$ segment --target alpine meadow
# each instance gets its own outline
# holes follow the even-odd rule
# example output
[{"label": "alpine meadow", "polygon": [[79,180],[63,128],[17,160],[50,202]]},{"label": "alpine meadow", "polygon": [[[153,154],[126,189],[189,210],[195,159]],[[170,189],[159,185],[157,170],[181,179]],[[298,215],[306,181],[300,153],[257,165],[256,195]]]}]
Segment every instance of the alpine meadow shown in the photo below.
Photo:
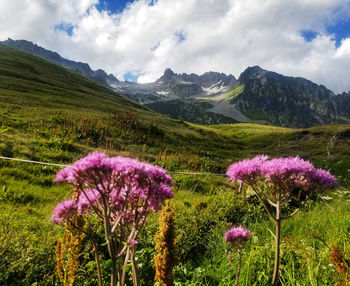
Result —
[{"label": "alpine meadow", "polygon": [[[350,285],[349,253],[350,249],[350,123],[335,117],[324,125],[315,119],[310,121],[319,125],[307,128],[291,128],[269,125],[278,121],[222,124],[237,121],[206,109],[202,116],[212,116],[215,125],[203,125],[169,117],[153,111],[165,104],[170,113],[176,110],[165,100],[142,105],[136,95],[125,94],[57,64],[11,47],[0,44],[0,285],[236,285]],[[240,82],[222,74],[220,79],[229,78],[224,94],[229,99],[238,98],[246,116],[253,113],[256,117],[266,110],[258,110],[260,100],[251,111],[245,101],[250,97],[263,94],[254,86],[248,91],[249,79],[241,77]],[[189,93],[203,79],[193,76],[192,84],[182,83]],[[315,95],[332,98],[323,88],[317,87]],[[176,102],[180,109],[193,101],[186,97],[185,101]],[[272,90],[280,88],[280,82],[267,91],[273,97]],[[203,110],[197,107],[187,119]],[[135,84],[127,90],[141,90]],[[177,81],[181,77],[172,73]],[[284,114],[283,110],[278,113],[279,118]]]}]

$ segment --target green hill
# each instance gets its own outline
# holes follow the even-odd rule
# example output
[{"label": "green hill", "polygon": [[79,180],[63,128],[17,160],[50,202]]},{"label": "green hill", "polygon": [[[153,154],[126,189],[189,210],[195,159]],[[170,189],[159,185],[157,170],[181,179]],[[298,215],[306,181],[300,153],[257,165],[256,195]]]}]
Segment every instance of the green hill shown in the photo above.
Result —
[{"label": "green hill", "polygon": [[[104,150],[110,154],[119,154],[134,157],[163,166],[170,171],[182,171],[224,173],[231,162],[263,153],[273,156],[290,156],[299,155],[314,162],[318,166],[331,170],[344,186],[348,185],[350,165],[350,125],[323,126],[307,129],[292,129],[250,124],[233,124],[210,126],[197,125],[164,117],[78,74],[44,60],[10,48],[0,46],[0,156],[67,164],[93,150]],[[222,279],[230,279],[231,272],[222,241],[222,234],[228,225],[244,223],[252,227],[261,238],[257,245],[251,244],[252,261],[257,262],[253,271],[248,275],[247,269],[243,268],[243,275],[247,285],[252,285],[252,281],[265,281],[270,274],[265,272],[274,253],[267,251],[273,248],[268,241],[270,224],[254,201],[246,201],[243,197],[232,193],[232,186],[224,178],[213,176],[189,176],[181,174],[173,174],[177,190],[175,201],[177,206],[178,240],[181,261],[176,278],[182,285],[232,285],[229,280],[224,284],[219,283]],[[53,285],[58,282],[54,275],[55,271],[54,245],[62,232],[50,222],[50,216],[55,205],[70,194],[70,188],[52,183],[54,175],[60,168],[0,160],[0,285]],[[140,238],[140,244],[145,250],[140,251],[141,276],[145,277],[143,285],[153,285],[152,257],[153,253],[153,235],[157,227],[156,217],[151,217],[147,228]],[[77,285],[96,285],[94,269],[87,259],[90,249],[86,245],[85,256],[81,258],[82,269],[77,273]],[[317,204],[309,206],[310,213],[302,214],[300,218],[315,217],[311,230],[317,233],[324,230],[328,213]],[[327,243],[348,243],[346,239],[334,241],[330,236],[345,232],[347,216],[337,216],[338,224],[328,222]],[[299,218],[284,234],[291,237],[290,242],[297,241],[306,233],[301,233],[300,227],[305,221]],[[303,281],[309,281],[307,267],[314,268],[300,258],[297,273]],[[348,213],[349,206],[343,201],[332,205],[334,218],[340,212]],[[309,239],[304,241],[306,250],[310,246],[324,251],[324,245]],[[317,279],[321,281],[332,281],[333,271],[324,270]],[[320,265],[328,267],[329,262],[326,254]],[[267,285],[263,282],[258,285]]]},{"label": "green hill", "polygon": [[[0,152],[9,152],[7,144],[13,140],[13,149],[14,154],[32,159],[38,159],[36,152],[28,152],[29,145],[40,153],[41,159],[54,160],[61,162],[68,162],[72,159],[68,154],[66,160],[58,158],[58,154],[64,155],[65,151],[76,151],[80,154],[98,147],[105,149],[129,152],[141,152],[155,154],[166,149],[172,152],[178,152],[184,150],[189,153],[200,153],[204,150],[214,152],[217,147],[226,149],[235,145],[235,140],[223,136],[211,147],[213,132],[181,121],[171,119],[155,113],[123,96],[118,94],[103,86],[76,73],[39,58],[11,48],[0,46],[0,96],[1,104],[0,111],[1,139]],[[45,156],[41,150],[53,148],[57,150],[50,156]],[[196,145],[189,144],[195,139]],[[37,141],[41,142],[39,147]]]},{"label": "green hill", "polygon": [[[320,163],[327,159],[347,154],[349,125],[336,125],[319,127],[308,129],[288,129],[261,125],[241,124],[210,126],[202,126],[168,118],[153,112],[97,83],[78,74],[42,59],[5,46],[0,46],[0,124],[1,128],[0,153],[10,153],[30,159],[44,159],[61,163],[68,163],[73,159],[95,148],[99,148],[115,152],[120,152],[133,156],[145,156],[152,160],[156,160],[157,155],[165,151],[169,154],[183,154],[197,157],[202,161],[204,157],[206,162],[198,166],[209,171],[224,171],[231,161],[261,153],[266,153],[273,156],[284,155],[299,155]],[[327,145],[331,154],[327,156]]]},{"label": "green hill", "polygon": [[41,107],[40,112],[35,118],[45,118],[45,112],[65,110],[67,112],[81,113],[88,112],[94,115],[111,112],[120,112],[126,109],[139,112],[145,112],[145,109],[125,97],[118,95],[105,87],[76,73],[44,60],[5,46],[0,46],[0,87],[1,94],[2,108],[6,108],[12,104],[25,107],[30,111],[39,106]]}]

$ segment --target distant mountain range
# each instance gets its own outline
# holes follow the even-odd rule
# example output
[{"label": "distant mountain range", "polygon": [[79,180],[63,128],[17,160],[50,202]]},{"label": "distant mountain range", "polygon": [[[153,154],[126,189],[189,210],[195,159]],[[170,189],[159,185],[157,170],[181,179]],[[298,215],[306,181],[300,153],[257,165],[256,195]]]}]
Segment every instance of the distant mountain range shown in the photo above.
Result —
[{"label": "distant mountain range", "polygon": [[65,59],[57,53],[43,48],[29,41],[23,40],[15,40],[9,39],[5,41],[0,41],[0,45],[9,46],[26,52],[33,55],[38,56],[47,60],[55,63],[66,68],[73,70],[95,81],[104,85],[108,85],[109,83],[114,81],[119,82],[112,74],[108,75],[104,70],[100,69],[93,71],[87,63],[77,62]]},{"label": "distant mountain range", "polygon": [[297,77],[289,77],[273,72],[265,70],[257,66],[247,68],[237,80],[234,76],[215,72],[208,72],[201,75],[183,73],[178,75],[170,69],[166,69],[162,77],[152,83],[142,84],[120,81],[114,76],[100,69],[93,71],[88,64],[64,59],[58,54],[38,46],[29,41],[21,40],[17,41],[9,39],[0,43],[2,45],[10,46],[40,57],[80,73],[129,97],[157,112],[173,118],[204,124],[213,124],[243,122],[255,122],[280,126],[301,128],[319,125],[337,123],[350,123],[350,92],[337,95],[322,85],[318,85],[306,79]]}]

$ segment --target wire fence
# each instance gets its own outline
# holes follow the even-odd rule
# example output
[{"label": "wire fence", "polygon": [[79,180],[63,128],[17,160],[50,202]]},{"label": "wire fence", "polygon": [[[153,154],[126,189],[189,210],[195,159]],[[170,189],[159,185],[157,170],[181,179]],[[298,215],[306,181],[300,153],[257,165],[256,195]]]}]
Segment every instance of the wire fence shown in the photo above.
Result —
[{"label": "wire fence", "polygon": [[[64,167],[68,166],[69,165],[62,164],[45,162],[30,160],[26,159],[14,158],[2,156],[0,156],[0,159],[12,161],[14,161],[26,163],[36,164],[49,166]],[[179,171],[168,171],[168,173],[177,174],[191,175],[195,175],[220,176],[225,177],[228,175],[219,173],[195,172]]]}]

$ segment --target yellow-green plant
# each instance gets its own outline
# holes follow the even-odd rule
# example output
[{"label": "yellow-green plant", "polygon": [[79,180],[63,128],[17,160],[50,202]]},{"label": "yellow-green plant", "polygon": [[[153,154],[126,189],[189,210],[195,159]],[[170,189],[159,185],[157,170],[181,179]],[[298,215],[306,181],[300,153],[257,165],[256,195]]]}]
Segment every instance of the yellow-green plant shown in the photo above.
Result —
[{"label": "yellow-green plant", "polygon": [[173,269],[176,264],[178,260],[176,248],[176,241],[175,218],[175,213],[169,202],[170,201],[166,201],[166,206],[162,209],[161,214],[159,221],[159,225],[160,227],[159,232],[155,234],[156,252],[157,252],[154,258],[155,263],[156,273],[155,279],[160,286],[170,286],[174,285],[174,271]]},{"label": "yellow-green plant", "polygon": [[75,279],[75,274],[78,269],[79,265],[79,256],[81,247],[85,234],[81,233],[78,233],[76,229],[72,228],[66,228],[65,232],[61,240],[57,241],[56,248],[56,267],[58,276],[60,280],[63,285],[68,286],[73,286]]}]

